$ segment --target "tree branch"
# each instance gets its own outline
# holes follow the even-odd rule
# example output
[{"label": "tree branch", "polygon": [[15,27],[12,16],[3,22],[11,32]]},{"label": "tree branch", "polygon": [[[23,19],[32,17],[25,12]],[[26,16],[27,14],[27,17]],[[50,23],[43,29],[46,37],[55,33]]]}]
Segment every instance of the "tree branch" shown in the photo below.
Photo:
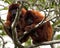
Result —
[{"label": "tree branch", "polygon": [[21,45],[21,41],[20,43],[17,37],[16,25],[20,17],[21,12],[21,8],[23,7],[19,6],[19,8],[17,10],[16,16],[14,20],[14,21],[11,26],[13,39],[15,45],[19,47],[20,48],[25,48]]},{"label": "tree branch", "polygon": [[[56,18],[56,16],[52,17],[48,16],[50,17],[45,18],[48,20],[44,20],[44,18],[41,22],[34,26],[36,27],[34,28],[29,31],[25,31],[25,33],[18,39],[21,40],[24,38],[26,37],[24,36],[28,36],[30,34],[35,32],[35,29],[36,31],[38,27],[39,27],[48,21],[49,21]],[[47,18],[51,17],[50,18],[50,19]],[[33,31],[33,32],[32,33],[32,31]]]},{"label": "tree branch", "polygon": [[5,44],[8,42],[4,42],[4,40],[2,36],[0,36],[1,40],[2,38],[3,44],[2,48],[5,48]]},{"label": "tree branch", "polygon": [[35,44],[37,45],[32,45],[27,48],[32,48],[37,47],[42,45],[46,45],[55,44],[60,43],[60,40],[52,40],[54,41],[50,41],[39,43]]}]

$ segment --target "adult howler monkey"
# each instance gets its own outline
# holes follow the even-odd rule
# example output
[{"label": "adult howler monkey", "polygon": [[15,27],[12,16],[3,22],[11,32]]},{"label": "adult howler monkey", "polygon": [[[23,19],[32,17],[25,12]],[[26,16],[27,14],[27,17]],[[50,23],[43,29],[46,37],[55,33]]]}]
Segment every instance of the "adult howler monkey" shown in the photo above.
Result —
[{"label": "adult howler monkey", "polygon": [[[10,32],[6,32],[12,39],[12,35],[11,26],[13,22],[16,15],[17,9],[19,8],[19,4],[11,4],[9,7],[9,8],[6,21],[5,24],[5,28],[6,26],[9,31]],[[24,29],[24,22],[23,18],[25,13],[26,13],[26,11],[23,7],[21,10],[21,13],[19,21],[18,21],[16,26],[17,34],[18,38],[22,35],[25,30]],[[24,42],[25,42],[26,39],[27,41],[28,37],[26,37],[25,40],[24,39],[19,41]],[[8,27],[9,27],[9,28],[8,29]]]},{"label": "adult howler monkey", "polygon": [[[46,41],[48,41],[52,39],[52,36],[53,32],[52,27],[49,21],[45,23],[44,24],[37,28],[38,29],[34,31],[36,32],[30,34],[31,39],[32,37],[32,41],[35,45],[35,43],[40,43]],[[26,24],[25,30],[29,30],[33,28],[34,28],[35,25],[42,21],[42,20],[46,17],[42,15],[39,11],[33,10],[28,10],[25,15],[24,17],[24,21]]]},{"label": "adult howler monkey", "polygon": [[[46,17],[42,15],[39,11],[33,10],[25,10],[23,7],[21,10],[21,13],[19,21],[17,23],[16,28],[18,36],[18,39],[25,31],[29,31],[29,30],[34,28],[35,25],[42,21],[43,17],[44,18]],[[26,42],[29,38],[30,36],[32,39],[32,41],[35,45],[35,43],[39,43],[40,42],[41,43],[42,42],[51,40],[53,32],[52,29],[52,27],[49,21],[45,23],[41,26],[33,33],[30,34],[21,40],[19,41],[22,42]],[[18,7],[19,9],[19,4],[13,4],[9,6],[9,7],[6,23],[5,21],[5,25],[6,27],[11,26],[11,25],[14,20],[16,13]],[[8,32],[11,34],[11,31]],[[9,30],[11,30],[10,28]]]}]

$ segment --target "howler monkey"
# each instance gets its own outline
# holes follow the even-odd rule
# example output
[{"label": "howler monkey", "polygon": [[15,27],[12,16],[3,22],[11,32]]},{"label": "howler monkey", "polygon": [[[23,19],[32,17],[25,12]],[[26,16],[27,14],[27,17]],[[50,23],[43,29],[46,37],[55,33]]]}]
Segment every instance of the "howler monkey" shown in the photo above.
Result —
[{"label": "howler monkey", "polygon": [[[34,44],[37,43],[41,42],[39,43],[46,41],[48,41],[52,39],[52,36],[53,32],[52,27],[49,21],[45,23],[39,27],[38,28],[35,32],[30,34],[30,38],[31,37]],[[29,30],[33,28],[34,28],[35,25],[42,21],[42,20],[46,17],[42,15],[39,11],[33,10],[28,10],[25,15],[24,17],[24,21],[26,24],[25,30]]]},{"label": "howler monkey", "polygon": [[[17,9],[19,8],[19,4],[11,4],[9,7],[9,8],[6,21],[5,24],[5,28],[6,26],[9,31],[10,32],[6,32],[12,39],[12,35],[11,26],[13,22],[16,15]],[[21,10],[21,14],[19,18],[21,18],[15,23],[17,23],[16,27],[17,33],[18,38],[22,35],[25,30],[24,29],[24,22],[23,18],[25,13],[26,13],[26,11],[23,7]],[[24,38],[26,39],[20,40],[21,42],[25,42],[28,38],[29,37]],[[9,28],[8,29],[8,27],[9,27]]]},{"label": "howler monkey", "polygon": [[[29,30],[34,28],[35,25],[42,21],[42,20],[46,17],[42,15],[39,11],[35,10],[25,10],[23,7],[21,10],[21,13],[19,21],[17,23],[16,28],[18,36],[18,39],[25,31],[29,31]],[[41,43],[42,42],[51,40],[53,32],[52,29],[52,27],[49,21],[45,23],[38,28],[35,32],[30,34],[21,40],[19,41],[24,42],[26,42],[29,38],[30,36],[32,40],[32,41],[34,44],[37,43]],[[6,27],[11,26],[11,25],[14,20],[16,13],[18,7],[19,9],[19,4],[13,4],[9,6],[9,7],[6,23],[5,21],[5,25]],[[32,30],[32,32],[33,32],[33,31]],[[11,35],[11,32],[10,33]]]}]

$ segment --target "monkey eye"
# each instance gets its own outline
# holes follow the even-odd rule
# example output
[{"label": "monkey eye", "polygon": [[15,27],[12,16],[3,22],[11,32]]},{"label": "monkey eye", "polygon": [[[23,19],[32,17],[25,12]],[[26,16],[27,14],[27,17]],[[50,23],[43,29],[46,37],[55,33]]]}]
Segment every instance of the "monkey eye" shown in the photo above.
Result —
[{"label": "monkey eye", "polygon": [[16,16],[16,10],[12,10],[12,12],[11,10],[12,16]]},{"label": "monkey eye", "polygon": [[12,23],[13,22],[16,15],[16,11],[18,10],[14,9],[12,10],[11,11],[12,17],[11,18]]}]

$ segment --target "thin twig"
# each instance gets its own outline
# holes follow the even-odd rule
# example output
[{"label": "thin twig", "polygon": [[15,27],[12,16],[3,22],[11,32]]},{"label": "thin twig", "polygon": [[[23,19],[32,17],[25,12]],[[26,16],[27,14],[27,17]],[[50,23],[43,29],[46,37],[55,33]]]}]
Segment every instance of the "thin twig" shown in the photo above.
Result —
[{"label": "thin twig", "polygon": [[36,45],[32,45],[28,47],[31,48],[37,47],[42,45],[46,45],[55,44],[60,43],[60,40],[52,40],[54,41],[50,41],[39,43],[37,43]]},{"label": "thin twig", "polygon": [[5,6],[0,4],[0,6],[5,7]]},{"label": "thin twig", "polygon": [[11,36],[11,35],[8,29],[10,27],[6,27],[2,21],[1,16],[0,18],[0,22],[3,26],[4,30],[6,31],[9,36]]},{"label": "thin twig", "polygon": [[4,40],[2,36],[0,36],[0,37],[1,38],[3,42],[2,46],[3,44],[2,48],[5,48],[5,43],[7,42],[4,42]]},{"label": "thin twig", "polygon": [[15,27],[16,29],[16,22],[19,20],[21,12],[20,13],[21,9],[21,7],[20,5],[18,10],[17,8],[16,18],[15,16],[14,22],[13,22],[11,27],[12,31],[13,40],[15,45],[16,45],[20,48],[24,48],[19,41],[17,37],[17,33]]}]

